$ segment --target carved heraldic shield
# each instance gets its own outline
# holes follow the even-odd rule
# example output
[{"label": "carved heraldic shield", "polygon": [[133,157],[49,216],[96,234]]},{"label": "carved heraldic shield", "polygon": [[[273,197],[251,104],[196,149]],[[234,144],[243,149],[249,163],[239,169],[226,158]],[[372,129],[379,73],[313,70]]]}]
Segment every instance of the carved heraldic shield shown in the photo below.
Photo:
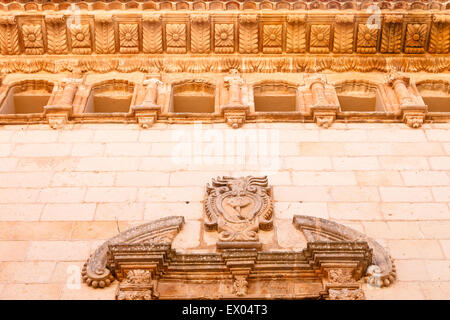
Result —
[{"label": "carved heraldic shield", "polygon": [[273,223],[273,216],[272,187],[268,187],[268,181],[267,177],[244,177],[236,178],[223,176],[216,179],[212,179],[212,184],[208,184],[206,188],[205,210],[207,218],[205,222],[205,226],[207,230],[217,230],[219,233],[219,240],[217,246],[222,248],[239,246],[242,247],[261,247],[258,238],[258,229],[267,230],[272,229]]}]

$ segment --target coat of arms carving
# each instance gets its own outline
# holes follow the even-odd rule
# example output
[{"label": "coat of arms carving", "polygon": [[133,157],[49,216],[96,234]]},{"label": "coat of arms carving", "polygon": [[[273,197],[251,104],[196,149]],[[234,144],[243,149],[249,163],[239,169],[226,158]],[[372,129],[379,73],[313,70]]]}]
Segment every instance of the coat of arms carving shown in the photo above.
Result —
[{"label": "coat of arms carving", "polygon": [[218,248],[231,248],[236,247],[257,248],[261,246],[258,240],[258,233],[259,229],[266,230],[272,229],[273,223],[273,216],[272,187],[269,186],[267,177],[243,177],[237,178],[224,176],[213,179],[211,184],[207,184],[206,191],[206,198],[204,204],[206,216],[205,226],[207,230],[217,230],[219,234]]}]

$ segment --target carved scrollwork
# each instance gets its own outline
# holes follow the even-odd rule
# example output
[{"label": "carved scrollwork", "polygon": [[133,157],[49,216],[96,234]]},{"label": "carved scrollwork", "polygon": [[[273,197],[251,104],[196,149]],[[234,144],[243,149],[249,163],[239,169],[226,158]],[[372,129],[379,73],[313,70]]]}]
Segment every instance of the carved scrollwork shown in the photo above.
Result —
[{"label": "carved scrollwork", "polygon": [[213,179],[211,185],[208,184],[206,189],[205,212],[208,219],[205,223],[205,227],[209,230],[217,229],[219,232],[219,240],[225,242],[258,242],[258,229],[269,230],[272,228],[272,208],[271,189],[268,185],[268,181],[267,177],[246,177],[236,178],[223,176],[222,178]]},{"label": "carved scrollwork", "polygon": [[[296,215],[293,220],[294,226],[303,232],[308,242],[321,241],[366,241],[373,250],[372,264],[377,266],[380,269],[373,269],[376,267],[372,267],[371,270],[378,270],[378,275],[381,287],[388,286],[393,283],[396,277],[395,267],[390,257],[383,247],[375,241],[367,236],[352,229],[328,220],[307,216]],[[370,282],[370,273],[367,276],[367,281]]]},{"label": "carved scrollwork", "polygon": [[122,243],[134,244],[141,243],[168,243],[170,244],[178,233],[184,223],[184,218],[180,216],[173,216],[154,221],[128,230],[112,238],[99,247],[91,256],[83,267],[82,274],[83,280],[89,285],[95,288],[99,287],[102,288],[110,285],[115,279],[114,274],[112,274],[107,263],[107,254],[109,246]]}]

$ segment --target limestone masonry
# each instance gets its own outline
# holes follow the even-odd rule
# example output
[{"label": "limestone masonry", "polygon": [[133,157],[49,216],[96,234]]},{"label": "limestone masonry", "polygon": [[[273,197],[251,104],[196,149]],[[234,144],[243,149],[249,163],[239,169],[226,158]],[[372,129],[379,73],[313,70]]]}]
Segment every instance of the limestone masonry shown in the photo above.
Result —
[{"label": "limestone masonry", "polygon": [[257,1],[0,1],[0,299],[177,299],[181,298],[410,299],[450,299],[450,3],[445,1]]}]

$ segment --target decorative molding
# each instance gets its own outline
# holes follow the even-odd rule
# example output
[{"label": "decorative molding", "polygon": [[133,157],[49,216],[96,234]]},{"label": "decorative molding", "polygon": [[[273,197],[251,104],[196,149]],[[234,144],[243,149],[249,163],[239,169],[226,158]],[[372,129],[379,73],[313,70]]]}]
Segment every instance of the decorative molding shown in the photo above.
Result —
[{"label": "decorative molding", "polygon": [[[0,20],[1,35],[0,42],[0,54],[4,56],[17,55],[31,55],[43,51],[48,54],[67,54],[74,58],[78,55],[94,54],[131,54],[146,53],[154,55],[163,53],[182,54],[190,52],[197,54],[211,53],[216,54],[234,53],[237,46],[239,54],[248,55],[262,53],[267,55],[283,53],[296,54],[308,52],[312,54],[322,55],[337,53],[349,55],[353,52],[370,55],[380,53],[396,55],[409,62],[409,57],[402,57],[401,53],[418,54],[428,57],[427,53],[444,54],[448,52],[450,15],[431,13],[410,15],[405,11],[399,11],[394,14],[383,12],[380,16],[382,23],[381,31],[365,23],[365,12],[356,12],[349,15],[343,13],[328,17],[321,14],[321,10],[309,12],[308,15],[289,12],[283,15],[276,11],[265,10],[259,13],[242,12],[231,15],[226,12],[188,11],[184,12],[183,17],[159,12],[139,11],[133,12],[133,17],[124,13],[115,11],[109,14],[103,10],[94,10],[90,16],[83,11],[76,19],[67,12],[45,11],[44,15],[36,11],[19,12],[2,16]],[[36,26],[45,22],[46,27],[37,28]],[[47,44],[41,45],[40,35]],[[35,32],[38,40],[32,39]]]}]

